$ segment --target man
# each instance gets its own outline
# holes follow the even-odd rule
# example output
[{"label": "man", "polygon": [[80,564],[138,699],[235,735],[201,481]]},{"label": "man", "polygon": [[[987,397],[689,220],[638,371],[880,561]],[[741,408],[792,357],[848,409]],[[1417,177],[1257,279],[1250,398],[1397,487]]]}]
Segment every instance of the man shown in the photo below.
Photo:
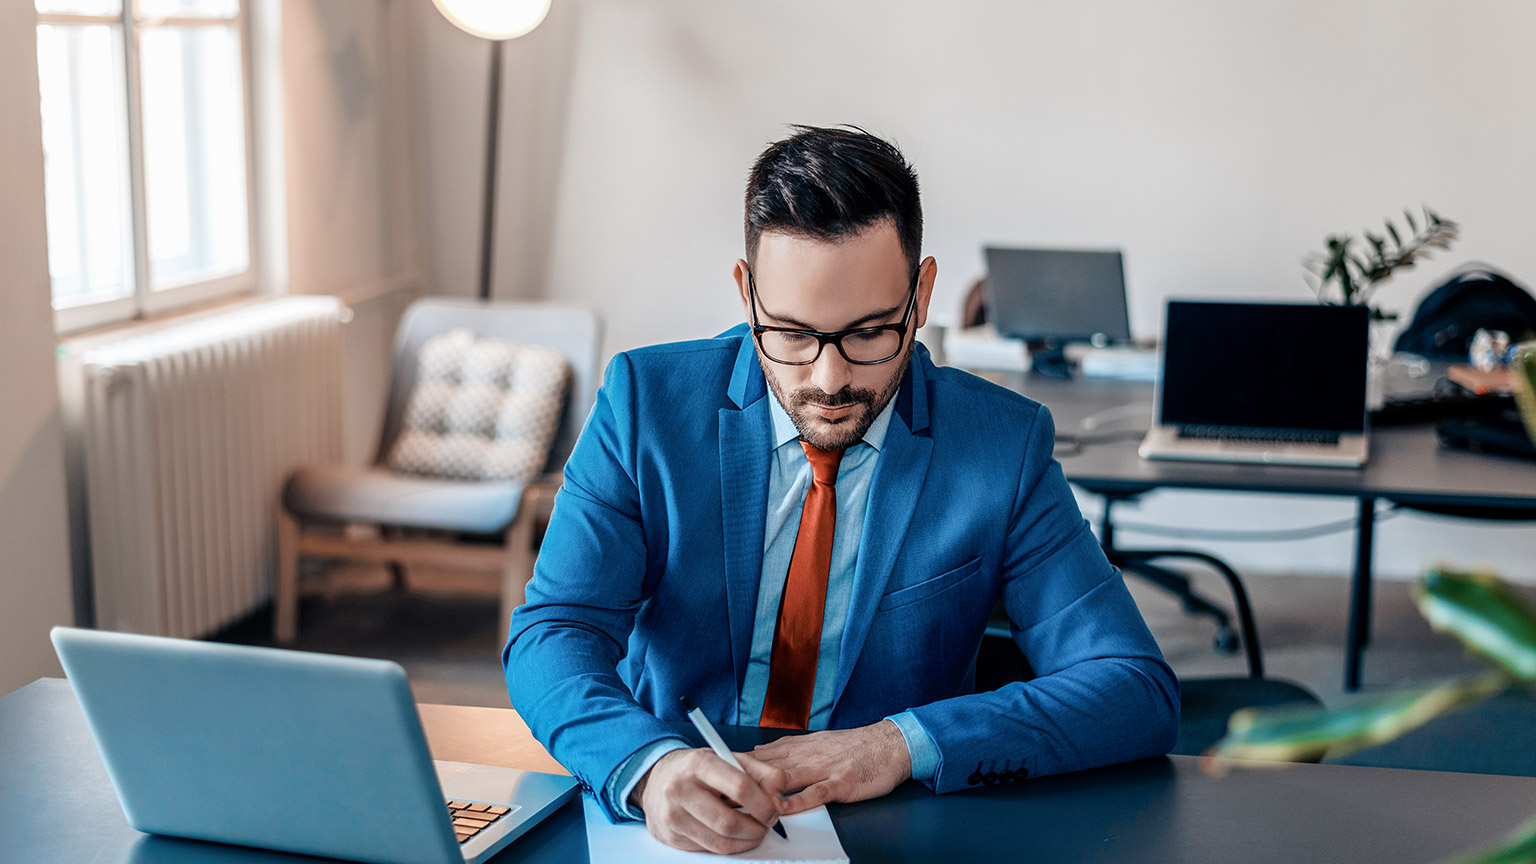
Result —
[{"label": "man", "polygon": [[[615,819],[644,818],[653,836],[679,848],[728,853],[754,848],[778,817],[826,803],[877,798],[911,777],[941,793],[982,783],[1063,772],[1166,753],[1177,735],[1177,686],[1115,569],[1107,563],[1052,457],[1054,426],[1042,405],[957,370],[935,367],[914,336],[926,319],[937,263],[920,255],[922,224],[916,175],[893,145],[855,128],[799,128],[758,157],[746,193],[746,257],[733,270],[748,324],[711,339],[628,351],[615,357],[567,469],[524,606],[515,612],[503,658],[511,699],[534,733]],[[717,724],[812,729],[741,756],[745,775],[674,731],[687,695]],[[974,660],[989,615],[1000,598],[1036,679],[974,694]]]}]

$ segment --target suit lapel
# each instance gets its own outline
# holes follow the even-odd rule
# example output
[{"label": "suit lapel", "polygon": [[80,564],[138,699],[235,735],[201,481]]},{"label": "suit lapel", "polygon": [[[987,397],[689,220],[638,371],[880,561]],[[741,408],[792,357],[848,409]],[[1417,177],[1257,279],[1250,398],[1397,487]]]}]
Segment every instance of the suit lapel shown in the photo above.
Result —
[{"label": "suit lapel", "polygon": [[719,410],[719,440],[726,591],[733,666],[736,680],[733,694],[738,698],[749,658],[761,572],[767,503],[768,474],[771,462],[771,423],[766,396],[766,385],[750,338],[743,340],[728,392],[735,406]]},{"label": "suit lapel", "polygon": [[851,602],[840,646],[834,697],[834,712],[856,664],[877,609],[905,541],[932,456],[933,442],[928,433],[926,371],[928,367],[927,351],[919,345],[900,391],[871,485],[855,571]]}]

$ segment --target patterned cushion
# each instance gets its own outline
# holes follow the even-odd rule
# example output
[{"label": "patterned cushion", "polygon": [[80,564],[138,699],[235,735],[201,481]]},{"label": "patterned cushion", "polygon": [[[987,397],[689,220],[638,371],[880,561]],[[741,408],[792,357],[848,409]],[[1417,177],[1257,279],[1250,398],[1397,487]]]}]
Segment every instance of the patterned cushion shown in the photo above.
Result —
[{"label": "patterned cushion", "polygon": [[526,483],[541,473],[559,423],[571,374],[565,357],[557,349],[487,338],[476,339],[469,329],[457,329],[428,339],[419,351],[417,380],[406,409],[403,426],[386,462],[392,469],[407,473],[462,480],[500,480]]}]

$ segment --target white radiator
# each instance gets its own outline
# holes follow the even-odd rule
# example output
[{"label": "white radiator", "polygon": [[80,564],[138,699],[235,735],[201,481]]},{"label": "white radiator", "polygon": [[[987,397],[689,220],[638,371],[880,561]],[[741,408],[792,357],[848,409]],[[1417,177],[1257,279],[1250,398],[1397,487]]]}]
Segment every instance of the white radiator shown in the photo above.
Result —
[{"label": "white radiator", "polygon": [[274,511],[284,478],[300,463],[340,461],[340,325],[344,308],[336,298],[300,296],[241,306],[87,350],[80,355],[79,445],[83,461],[95,624],[103,629],[183,637],[205,636],[248,614],[271,597],[275,556]]}]

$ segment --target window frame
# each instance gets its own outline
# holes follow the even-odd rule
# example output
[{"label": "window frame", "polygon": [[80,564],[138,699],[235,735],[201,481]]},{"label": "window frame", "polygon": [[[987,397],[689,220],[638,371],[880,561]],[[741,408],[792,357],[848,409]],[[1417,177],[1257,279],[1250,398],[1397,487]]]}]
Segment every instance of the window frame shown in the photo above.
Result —
[{"label": "window frame", "polygon": [[[234,0],[238,8],[233,16],[177,16],[148,18],[138,15],[139,0],[122,0],[119,13],[99,15],[34,11],[37,25],[117,25],[124,65],[126,150],[133,283],[133,291],[122,297],[53,307],[56,333],[63,335],[165,313],[176,309],[257,291],[258,282],[258,225],[254,72],[250,17],[252,0]],[[210,27],[233,29],[240,52],[240,89],[243,123],[247,261],[244,271],[171,285],[156,291],[151,285],[144,152],[140,49],[142,29],[152,27]],[[54,302],[50,278],[50,305]]]}]

